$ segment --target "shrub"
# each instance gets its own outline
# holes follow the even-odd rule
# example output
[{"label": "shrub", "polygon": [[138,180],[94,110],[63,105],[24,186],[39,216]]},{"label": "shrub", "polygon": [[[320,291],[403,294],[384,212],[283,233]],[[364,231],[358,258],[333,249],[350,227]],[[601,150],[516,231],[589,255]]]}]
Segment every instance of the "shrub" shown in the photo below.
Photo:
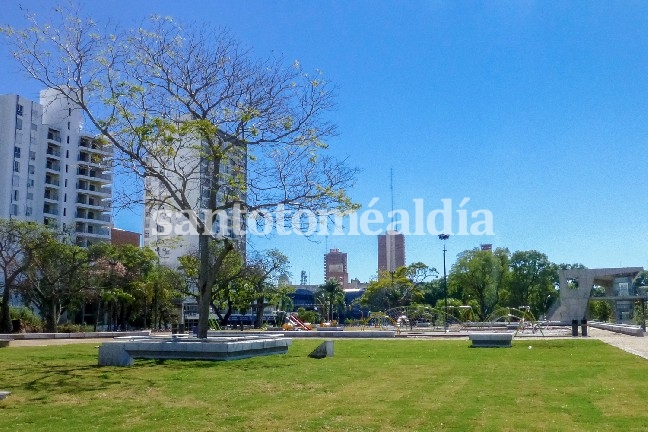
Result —
[{"label": "shrub", "polygon": [[21,331],[29,333],[32,332],[41,332],[44,326],[42,320],[39,316],[29,309],[25,307],[11,307],[10,310],[10,315],[12,320],[20,320]]},{"label": "shrub", "polygon": [[93,330],[93,327],[88,325],[78,324],[65,323],[65,324],[58,325],[57,329],[59,333],[78,333],[89,332]]}]

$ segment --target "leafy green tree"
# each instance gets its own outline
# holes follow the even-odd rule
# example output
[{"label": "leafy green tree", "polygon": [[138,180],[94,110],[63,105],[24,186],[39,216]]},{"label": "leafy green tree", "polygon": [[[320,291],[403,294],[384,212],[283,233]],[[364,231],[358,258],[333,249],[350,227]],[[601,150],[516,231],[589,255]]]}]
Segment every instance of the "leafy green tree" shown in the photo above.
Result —
[{"label": "leafy green tree", "polygon": [[491,251],[486,251],[478,249],[475,249],[462,252],[457,261],[452,267],[448,280],[448,288],[449,292],[459,296],[464,303],[474,299],[478,305],[478,313],[480,320],[484,320],[493,309],[499,302],[498,281],[498,275],[502,274],[499,267],[500,262]]},{"label": "leafy green tree", "polygon": [[[204,26],[180,26],[171,19],[155,16],[135,30],[106,28],[74,11],[59,8],[42,21],[30,15],[25,29],[3,28],[18,65],[30,76],[46,88],[79,107],[87,119],[86,127],[116,149],[115,161],[142,178],[152,178],[162,190],[148,195],[150,205],[193,212],[195,228],[199,235],[199,337],[206,337],[213,288],[222,262],[235,245],[229,237],[212,234],[213,217],[197,210],[230,211],[238,206],[245,214],[272,209],[281,204],[287,212],[299,210],[321,211],[326,209],[344,211],[356,208],[345,192],[355,179],[356,171],[325,154],[325,139],[335,134],[335,127],[323,117],[333,106],[333,91],[323,76],[304,73],[297,64],[289,65],[278,59],[257,60],[225,31]],[[213,259],[210,242],[222,243],[221,255]],[[140,201],[144,193],[123,195],[127,203]],[[211,172],[209,184],[200,181],[201,172]],[[191,199],[202,186],[203,203]],[[222,166],[232,167],[231,172],[222,172]],[[200,157],[187,157],[198,152]]]},{"label": "leafy green tree", "polygon": [[588,305],[589,309],[589,314],[591,318],[597,320],[605,322],[609,321],[612,316],[612,312],[613,312],[611,303],[609,301],[601,300],[591,300]]},{"label": "leafy green tree", "polygon": [[83,303],[88,294],[86,290],[87,286],[82,282],[89,262],[86,249],[75,245],[71,238],[66,234],[50,232],[41,237],[39,247],[32,252],[32,259],[26,273],[26,278],[21,289],[21,293],[26,303],[35,306],[39,311],[45,322],[45,329],[49,332],[56,332],[59,320],[63,312]]},{"label": "leafy green tree", "polygon": [[383,310],[401,306],[407,306],[413,303],[419,303],[423,301],[424,297],[424,278],[434,275],[436,270],[429,268],[421,263],[415,263],[409,266],[397,268],[393,273],[387,272],[380,272],[378,280],[370,281],[369,285],[360,300],[361,305],[375,311]]},{"label": "leafy green tree", "polygon": [[319,323],[322,319],[320,315],[315,311],[307,311],[305,308],[301,307],[297,309],[297,316],[302,322],[314,324]]},{"label": "leafy green tree", "polygon": [[644,270],[637,275],[633,281],[633,289],[635,293],[643,294],[648,291],[648,270]]},{"label": "leafy green tree", "polygon": [[530,306],[533,313],[536,316],[546,312],[546,308],[550,301],[547,301],[558,294],[555,288],[555,280],[557,279],[558,267],[550,261],[546,255],[540,252],[533,250],[528,251],[517,251],[513,253],[510,259],[510,292],[511,296],[509,304],[511,307]]},{"label": "leafy green tree", "polygon": [[289,261],[287,257],[277,249],[254,253],[249,260],[245,272],[245,279],[249,285],[254,302],[252,306],[256,312],[255,328],[259,328],[262,326],[263,314],[265,307],[271,304],[270,300],[276,295],[278,284],[280,277],[288,273],[289,266]]},{"label": "leafy green tree", "polygon": [[277,318],[277,322],[279,325],[284,322],[285,317],[287,312],[292,311],[294,307],[294,303],[292,298],[288,295],[295,292],[295,289],[288,284],[280,280],[279,284],[274,297],[272,300],[273,305],[276,306],[279,311]]},{"label": "leafy green tree", "polygon": [[345,303],[345,297],[341,282],[337,279],[331,278],[324,284],[319,286],[318,290],[315,294],[315,297],[321,299],[320,302],[323,307],[323,316],[331,322],[333,319],[334,306],[340,306],[344,307]]},{"label": "leafy green tree", "polygon": [[10,302],[12,294],[16,293],[19,287],[26,277],[26,273],[31,264],[33,253],[41,244],[40,239],[45,232],[44,226],[33,223],[10,219],[6,220],[2,219],[0,223],[0,270],[3,290],[0,305],[0,332],[7,333],[12,332],[12,323],[10,313]]}]

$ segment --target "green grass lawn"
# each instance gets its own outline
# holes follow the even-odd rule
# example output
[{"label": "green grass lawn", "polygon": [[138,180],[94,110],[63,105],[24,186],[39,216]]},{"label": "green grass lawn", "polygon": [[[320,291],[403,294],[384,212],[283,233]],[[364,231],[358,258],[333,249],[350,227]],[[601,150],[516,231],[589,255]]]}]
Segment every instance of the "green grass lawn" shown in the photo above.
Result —
[{"label": "green grass lawn", "polygon": [[513,349],[470,349],[468,341],[386,340],[336,340],[334,357],[318,360],[306,357],[321,341],[296,339],[287,354],[229,362],[168,361],[162,362],[139,360],[131,368],[97,367],[97,348],[91,344],[43,347],[12,347],[0,349],[0,389],[12,391],[12,395],[0,402],[0,431],[432,431],[436,430],[475,431],[623,431],[648,429],[648,362],[595,340],[560,340],[514,341]]}]

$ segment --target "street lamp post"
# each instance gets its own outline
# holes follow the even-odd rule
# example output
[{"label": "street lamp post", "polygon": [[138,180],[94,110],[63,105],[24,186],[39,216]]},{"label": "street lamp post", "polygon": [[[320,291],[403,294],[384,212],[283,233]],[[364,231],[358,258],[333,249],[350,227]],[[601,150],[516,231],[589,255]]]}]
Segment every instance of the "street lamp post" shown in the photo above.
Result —
[{"label": "street lamp post", "polygon": [[447,285],[446,262],[446,241],[450,236],[447,234],[439,234],[439,239],[443,241],[443,259],[444,281],[444,292],[445,314],[445,329],[447,332],[448,326],[448,308]]}]

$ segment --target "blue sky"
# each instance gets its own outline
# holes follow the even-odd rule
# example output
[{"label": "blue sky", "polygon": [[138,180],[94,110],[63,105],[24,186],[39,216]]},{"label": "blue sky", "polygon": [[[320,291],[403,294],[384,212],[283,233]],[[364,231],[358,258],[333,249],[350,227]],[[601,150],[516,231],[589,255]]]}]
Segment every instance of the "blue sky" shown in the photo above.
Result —
[{"label": "blue sky", "polygon": [[[374,196],[380,199],[375,206],[386,214],[390,208],[390,168],[394,173],[394,207],[413,211],[413,199],[424,199],[426,213],[442,207],[441,199],[451,199],[456,206],[468,196],[468,212],[487,208],[494,216],[494,236],[453,236],[448,242],[448,266],[454,262],[457,252],[487,243],[513,250],[538,249],[555,262],[581,262],[589,267],[648,266],[648,25],[648,5],[644,2],[599,2],[526,1],[510,2],[416,1],[274,1],[115,1],[82,3],[87,14],[131,26],[152,14],[169,15],[184,22],[206,21],[226,27],[258,56],[281,53],[289,63],[297,58],[305,70],[320,69],[338,88],[337,109],[328,116],[338,125],[340,135],[329,141],[331,152],[363,170],[350,195],[365,208]],[[292,236],[255,241],[258,248],[278,247],[290,257],[295,282],[303,269],[309,273],[311,283],[323,283],[323,255],[328,247],[348,252],[350,276],[366,281],[377,271],[377,242],[374,236],[339,236],[312,240]],[[435,235],[407,237],[407,262],[422,261],[442,270],[442,247]],[[0,46],[0,93],[19,93],[37,99],[38,86],[17,74],[4,48]],[[35,11],[47,10],[52,1],[4,1],[0,22],[21,25],[20,2]],[[118,227],[141,231],[141,217],[121,212],[116,219]]]}]

